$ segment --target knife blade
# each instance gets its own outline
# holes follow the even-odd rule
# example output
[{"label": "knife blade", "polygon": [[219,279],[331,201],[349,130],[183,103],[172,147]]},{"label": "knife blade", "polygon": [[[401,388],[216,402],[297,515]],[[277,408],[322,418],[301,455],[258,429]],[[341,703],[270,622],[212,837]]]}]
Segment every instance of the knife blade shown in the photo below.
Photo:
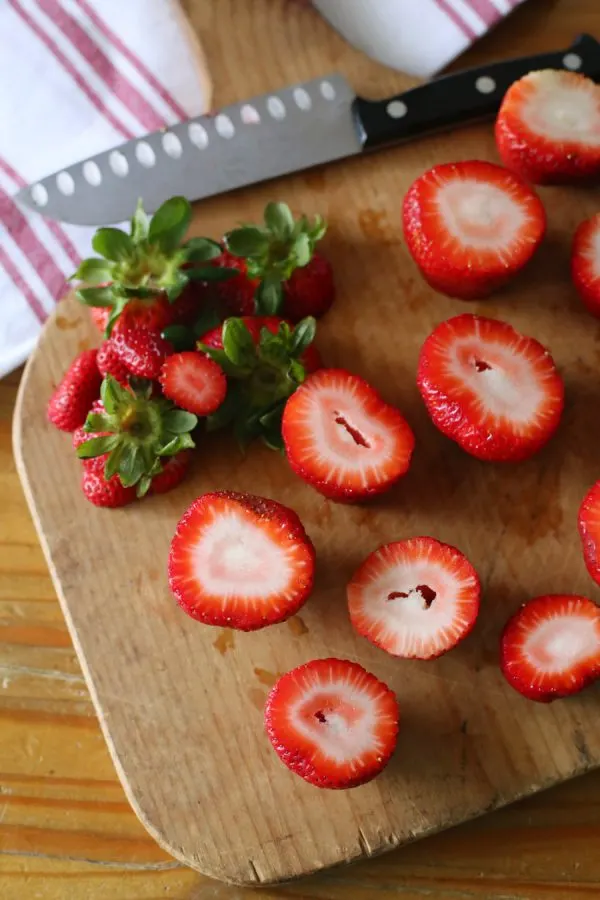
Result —
[{"label": "knife blade", "polygon": [[71,166],[17,192],[17,201],[51,218],[80,225],[102,225],[124,221],[141,197],[148,212],[153,212],[171,195],[183,195],[194,201],[303,170],[493,116],[510,84],[534,69],[570,69],[600,82],[600,42],[584,33],[567,49],[498,62],[444,76],[393,97],[377,101],[357,97],[343,75],[335,74],[288,87],[221,109],[217,115],[201,116],[130,141]]}]

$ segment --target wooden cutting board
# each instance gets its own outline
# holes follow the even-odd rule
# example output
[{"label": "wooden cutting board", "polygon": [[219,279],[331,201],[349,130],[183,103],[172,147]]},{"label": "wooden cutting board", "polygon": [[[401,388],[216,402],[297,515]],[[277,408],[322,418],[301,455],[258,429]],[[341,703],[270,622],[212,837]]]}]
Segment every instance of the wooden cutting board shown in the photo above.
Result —
[{"label": "wooden cutting board", "polygon": [[[496,159],[490,126],[480,126],[203,203],[196,211],[193,232],[219,235],[236,221],[256,219],[268,198],[286,198],[297,211],[325,213],[331,226],[323,247],[335,267],[340,298],[319,329],[318,343],[327,362],[361,373],[405,413],[418,437],[412,470],[399,486],[371,506],[342,507],[323,499],[291,473],[284,459],[257,445],[243,458],[223,436],[207,439],[197,454],[192,477],[174,493],[119,511],[96,510],[79,494],[79,467],[67,437],[45,424],[46,400],[73,354],[97,340],[84,309],[68,298],[49,322],[23,378],[15,421],[15,447],[20,474],[62,605],[112,756],[132,805],[152,835],[176,858],[216,878],[251,885],[283,880],[396,847],[600,765],[599,691],[546,707],[526,701],[505,685],[497,667],[498,636],[506,617],[531,595],[564,591],[599,595],[584,571],[576,530],[576,510],[585,490],[600,474],[598,401],[599,327],[583,310],[568,280],[569,241],[577,222],[597,209],[598,194],[573,188],[542,191],[549,215],[548,240],[527,272],[505,293],[467,309],[505,319],[549,346],[567,381],[567,407],[559,434],[537,458],[517,466],[484,464],[471,459],[432,428],[414,384],[419,346],[436,323],[468,307],[433,293],[420,279],[402,243],[400,202],[412,179],[433,163],[469,157]],[[186,618],[170,597],[165,573],[168,547],[176,522],[191,500],[204,491],[225,488],[265,494],[295,508],[318,548],[318,578],[313,598],[294,620],[258,633],[242,634],[203,626]],[[396,690],[404,717],[397,753],[387,771],[372,784],[347,792],[318,791],[287,771],[276,759],[262,731],[262,706],[277,673],[326,654],[357,660]],[[461,547],[479,570],[485,588],[481,616],[474,633],[457,649],[434,663],[394,660],[353,635],[346,613],[344,584],[359,562],[382,542],[426,533]],[[194,25],[204,37],[218,102],[227,102],[338,68],[364,93],[385,96],[408,82],[352,51],[309,10],[270,0],[247,4],[187,1]]]}]

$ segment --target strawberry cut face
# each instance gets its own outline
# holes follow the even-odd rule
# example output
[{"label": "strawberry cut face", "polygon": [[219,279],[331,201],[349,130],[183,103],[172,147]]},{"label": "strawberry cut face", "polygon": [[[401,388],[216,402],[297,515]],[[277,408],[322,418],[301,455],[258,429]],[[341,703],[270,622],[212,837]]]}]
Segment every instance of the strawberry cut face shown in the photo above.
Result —
[{"label": "strawberry cut face", "polygon": [[571,264],[572,277],[575,286],[589,312],[600,318],[600,214],[596,214],[592,218],[581,223],[574,236]]},{"label": "strawberry cut face", "polygon": [[479,609],[480,586],[477,574],[466,558],[455,548],[428,537],[419,537],[385,545],[370,555],[354,576],[348,587],[348,602],[351,621],[355,629],[377,646],[393,655],[406,658],[430,659],[440,655],[453,647],[469,633],[475,624]]},{"label": "strawberry cut face", "polygon": [[314,565],[314,549],[295,513],[275,501],[244,494],[221,492],[204,495],[196,500],[179,522],[169,555],[169,579],[172,591],[178,602],[191,617],[206,623],[249,631],[280,622],[297,612],[308,597],[312,588]]},{"label": "strawberry cut face", "polygon": [[356,663],[335,659],[313,660],[289,672],[280,678],[270,693],[265,710],[265,722],[269,737],[278,755],[290,769],[315,786],[330,788],[347,788],[368,782],[383,769],[394,750],[398,729],[399,712],[395,696],[386,686]]}]

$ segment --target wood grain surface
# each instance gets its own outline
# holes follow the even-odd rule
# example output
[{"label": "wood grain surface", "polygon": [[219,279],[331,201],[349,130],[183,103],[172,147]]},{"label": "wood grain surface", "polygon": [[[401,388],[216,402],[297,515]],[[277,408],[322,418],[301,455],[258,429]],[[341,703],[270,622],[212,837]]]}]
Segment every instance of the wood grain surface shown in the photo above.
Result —
[{"label": "wood grain surface", "polygon": [[[552,224],[547,249],[515,289],[478,310],[503,317],[548,342],[567,375],[570,403],[562,435],[536,462],[502,473],[464,459],[429,427],[413,391],[414,362],[421,332],[460,307],[429,293],[416,277],[399,241],[397,212],[403,188],[427,163],[469,154],[494,158],[489,132],[480,128],[372,159],[287,181],[284,194],[298,207],[325,211],[333,224],[327,246],[340,277],[341,301],[323,329],[321,345],[331,363],[343,362],[367,375],[406,411],[418,434],[421,457],[414,474],[388,501],[371,510],[340,510],[317,499],[274,463],[266,481],[263,450],[237,466],[233,487],[247,483],[296,506],[324,554],[320,588],[296,626],[281,626],[262,637],[216,634],[181,619],[169,603],[160,566],[172,525],[185,503],[208,483],[225,487],[227,460],[217,465],[218,446],[201,457],[194,483],[171,497],[114,514],[88,509],[77,493],[77,464],[66,455],[67,438],[46,431],[41,416],[49,378],[57,378],[72,350],[90,337],[78,311],[61,310],[32,367],[23,400],[21,448],[30,483],[47,487],[43,498],[37,489],[38,513],[45,519],[46,543],[61,574],[63,598],[117,754],[139,810],[175,853],[219,876],[256,881],[292,874],[310,857],[310,867],[326,866],[340,849],[353,856],[432,827],[438,827],[596,764],[600,751],[596,693],[543,710],[505,692],[494,667],[499,623],[525,594],[554,588],[591,591],[577,552],[572,516],[584,487],[597,476],[594,457],[595,425],[588,412],[594,396],[597,328],[581,312],[564,276],[568,231],[595,206],[596,197],[567,191],[545,191]],[[3,750],[2,897],[234,897],[246,892],[208,882],[167,859],[130,815],[114,779],[10,466],[3,467],[2,584],[6,584],[6,676],[2,682]],[[589,779],[377,861],[262,893],[268,896],[401,896],[555,898],[598,895],[598,779]],[[385,779],[347,795],[319,795],[276,765],[262,739],[258,709],[274,673],[321,652],[356,656],[395,687],[404,706],[406,725],[397,759]],[[431,666],[392,662],[353,639],[343,618],[342,574],[379,541],[420,527],[459,544],[473,557],[488,585],[485,621],[464,649]],[[268,20],[298,46],[296,62],[274,56],[284,82],[325,71],[301,61],[327,46],[333,64],[374,94],[391,90],[403,80],[349,52],[305,9],[284,16],[279,3],[254,1],[256,19],[236,20],[253,48],[265,45],[258,22]],[[473,52],[495,56],[567,44],[574,29],[600,32],[600,12],[589,3],[534,3]],[[233,218],[254,217],[269,192],[259,189],[204,206],[194,228],[218,233]],[[223,53],[235,3],[221,1],[191,9],[196,26],[216,36],[211,48]],[[218,102],[241,96],[240,77],[232,70],[216,81]],[[2,453],[9,462],[7,423],[14,386],[3,384]],[[226,731],[217,765],[205,712],[210,705],[213,724]],[[266,88],[266,80],[249,87],[250,69],[244,76],[246,94]],[[65,480],[49,482],[49,469]],[[267,69],[266,47],[258,56]],[[309,27],[312,41],[299,40]]]}]

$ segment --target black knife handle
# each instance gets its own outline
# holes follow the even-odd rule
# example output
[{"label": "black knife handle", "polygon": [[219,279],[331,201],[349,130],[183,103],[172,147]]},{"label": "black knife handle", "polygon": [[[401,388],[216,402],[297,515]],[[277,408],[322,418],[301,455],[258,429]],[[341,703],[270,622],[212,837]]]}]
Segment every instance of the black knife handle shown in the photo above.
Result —
[{"label": "black knife handle", "polygon": [[503,97],[510,85],[531,71],[542,69],[568,69],[585,75],[596,81],[600,81],[600,43],[591,36],[586,34],[578,37],[569,49],[489,64],[441,77],[394,97],[379,101],[372,101],[357,97],[353,104],[353,111],[364,150],[375,149],[437,131],[455,127],[493,116],[499,108]]}]

